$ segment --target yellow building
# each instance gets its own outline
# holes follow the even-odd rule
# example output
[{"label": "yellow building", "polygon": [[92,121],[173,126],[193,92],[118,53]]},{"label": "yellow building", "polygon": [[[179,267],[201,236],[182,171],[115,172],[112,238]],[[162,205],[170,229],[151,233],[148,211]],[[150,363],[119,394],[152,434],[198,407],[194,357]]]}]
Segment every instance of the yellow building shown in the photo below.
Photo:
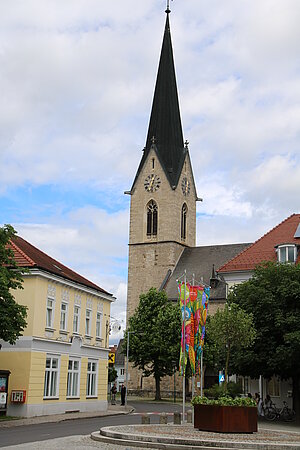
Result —
[{"label": "yellow building", "polygon": [[62,413],[73,411],[101,411],[107,409],[108,345],[108,321],[111,303],[116,299],[112,295],[47,255],[20,237],[15,237],[11,244],[18,264],[30,270],[24,277],[23,290],[14,291],[15,301],[28,307],[27,328],[14,346],[0,340],[2,347],[0,354],[0,370],[10,370],[7,415],[26,417]]}]

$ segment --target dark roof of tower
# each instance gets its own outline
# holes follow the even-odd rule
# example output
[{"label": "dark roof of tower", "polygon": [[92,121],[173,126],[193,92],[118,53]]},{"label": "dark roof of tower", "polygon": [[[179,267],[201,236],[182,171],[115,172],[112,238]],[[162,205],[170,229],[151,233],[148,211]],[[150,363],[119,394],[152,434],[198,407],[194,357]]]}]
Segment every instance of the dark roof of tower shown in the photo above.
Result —
[{"label": "dark roof of tower", "polygon": [[169,20],[169,10],[167,10],[167,16],[160,59],[155,89],[148,131],[144,153],[133,184],[134,185],[148,155],[151,148],[155,149],[161,164],[172,188],[177,186],[179,178],[187,150],[184,145],[180,113],[173,53]]}]

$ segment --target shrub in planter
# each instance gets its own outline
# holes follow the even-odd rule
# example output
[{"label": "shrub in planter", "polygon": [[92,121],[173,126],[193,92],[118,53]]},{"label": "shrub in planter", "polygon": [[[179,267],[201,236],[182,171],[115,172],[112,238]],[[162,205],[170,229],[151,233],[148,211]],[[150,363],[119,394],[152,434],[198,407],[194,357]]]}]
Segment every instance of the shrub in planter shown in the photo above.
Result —
[{"label": "shrub in planter", "polygon": [[255,401],[250,398],[244,398],[238,397],[234,398],[227,396],[221,397],[217,399],[210,399],[198,396],[193,398],[192,403],[194,407],[194,427],[204,431],[224,432],[251,433],[257,431],[257,409]]},{"label": "shrub in planter", "polygon": [[233,398],[240,396],[242,392],[240,384],[231,381],[227,383],[227,387],[225,388],[224,384],[218,385],[220,384],[216,384],[211,387],[211,388],[203,390],[206,396],[206,397],[216,399],[220,397],[229,396]]}]

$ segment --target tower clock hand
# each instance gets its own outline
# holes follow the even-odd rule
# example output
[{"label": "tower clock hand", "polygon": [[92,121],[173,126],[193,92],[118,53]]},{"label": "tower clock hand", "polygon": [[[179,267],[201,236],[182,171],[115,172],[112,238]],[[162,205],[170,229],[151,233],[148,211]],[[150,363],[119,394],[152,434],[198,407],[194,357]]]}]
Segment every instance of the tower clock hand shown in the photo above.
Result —
[{"label": "tower clock hand", "polygon": [[150,183],[150,189],[154,188],[153,187],[154,181],[155,178],[154,175],[152,175]]}]

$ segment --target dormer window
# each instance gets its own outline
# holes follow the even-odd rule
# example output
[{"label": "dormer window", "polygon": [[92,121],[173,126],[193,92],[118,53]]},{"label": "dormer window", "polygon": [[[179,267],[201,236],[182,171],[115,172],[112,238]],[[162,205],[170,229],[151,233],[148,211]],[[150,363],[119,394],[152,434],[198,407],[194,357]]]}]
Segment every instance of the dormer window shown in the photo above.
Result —
[{"label": "dormer window", "polygon": [[294,244],[282,244],[277,246],[277,256],[278,262],[283,263],[295,263],[297,258],[297,246]]}]

